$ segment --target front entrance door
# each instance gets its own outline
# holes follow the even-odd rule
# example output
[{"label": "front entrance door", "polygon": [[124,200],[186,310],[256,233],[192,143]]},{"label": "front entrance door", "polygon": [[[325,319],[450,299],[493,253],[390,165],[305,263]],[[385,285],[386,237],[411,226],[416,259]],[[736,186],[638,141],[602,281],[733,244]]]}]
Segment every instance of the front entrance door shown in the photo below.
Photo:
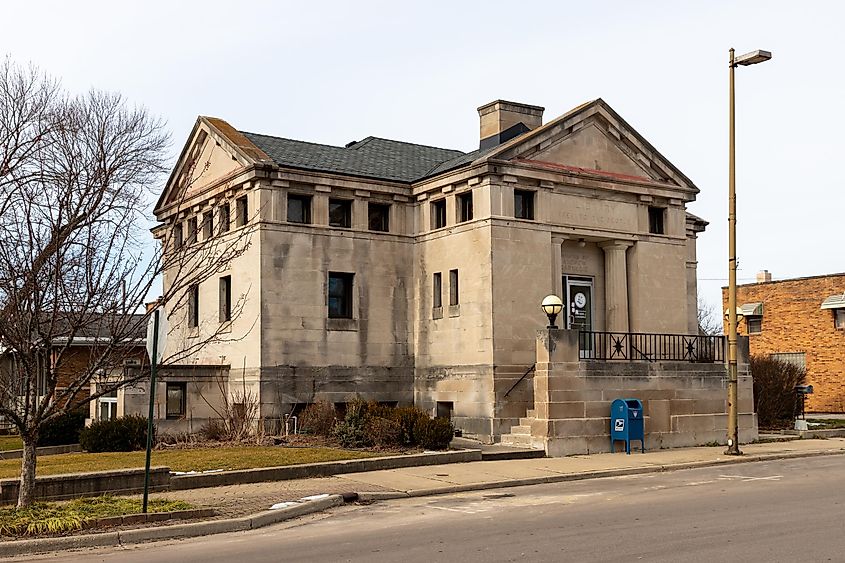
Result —
[{"label": "front entrance door", "polygon": [[[567,328],[587,332],[592,331],[593,303],[592,299],[593,287],[593,282],[591,278],[564,276],[564,285],[566,292],[567,314]],[[592,338],[581,338],[580,344],[581,357],[592,357]]]}]

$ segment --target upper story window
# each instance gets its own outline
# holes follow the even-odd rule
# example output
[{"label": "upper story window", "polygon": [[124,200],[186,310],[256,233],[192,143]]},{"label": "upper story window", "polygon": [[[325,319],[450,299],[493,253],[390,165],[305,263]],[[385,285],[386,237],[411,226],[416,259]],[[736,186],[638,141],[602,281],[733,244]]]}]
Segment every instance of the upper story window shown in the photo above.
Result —
[{"label": "upper story window", "polygon": [[245,195],[236,199],[237,224],[238,228],[246,225],[249,219],[248,214],[248,199],[246,195]]},{"label": "upper story window", "polygon": [[353,284],[354,274],[350,273],[333,272],[329,272],[328,279],[328,314],[329,318],[344,318],[349,319],[353,318]]},{"label": "upper story window", "polygon": [[230,321],[232,318],[232,277],[227,275],[219,278],[219,319],[220,323]]},{"label": "upper story window", "polygon": [[381,203],[369,202],[368,205],[368,227],[370,231],[389,232],[389,223],[390,205]]},{"label": "upper story window", "polygon": [[438,308],[442,307],[442,274],[439,272],[433,274],[433,308]]},{"label": "upper story window", "polygon": [[840,308],[838,309],[834,309],[834,324],[835,328],[840,329],[845,329],[845,309]]},{"label": "upper story window", "polygon": [[747,330],[748,334],[758,334],[762,332],[762,316],[754,315],[756,316],[749,316],[745,317]]},{"label": "upper story window", "polygon": [[174,249],[180,249],[183,245],[183,226],[182,222],[177,222],[173,227],[173,245]]},{"label": "upper story window", "polygon": [[188,325],[192,328],[198,327],[199,323],[199,286],[195,284],[189,287],[188,292]]},{"label": "upper story window", "polygon": [[229,203],[225,203],[220,205],[218,213],[219,215],[219,232],[224,233],[229,231],[231,227],[231,211]]},{"label": "upper story window", "polygon": [[521,190],[514,190],[514,217],[517,218],[532,220],[534,219],[534,200],[535,194],[533,191]]},{"label": "upper story window", "polygon": [[352,220],[352,200],[334,199],[329,199],[329,225],[333,227],[346,228],[350,228]]},{"label": "upper story window", "polygon": [[648,210],[649,224],[649,233],[654,234],[665,234],[664,220],[666,208],[649,206]]},{"label": "upper story window", "polygon": [[457,268],[450,270],[450,306],[454,306],[459,304],[459,293],[458,272]]},{"label": "upper story window", "polygon": [[198,220],[196,216],[187,219],[187,244],[194,244],[197,242],[198,228]]},{"label": "upper story window", "polygon": [[203,236],[203,240],[209,240],[213,235],[213,215],[212,211],[208,211],[203,214],[202,228]]},{"label": "upper story window", "polygon": [[311,224],[311,196],[296,194],[288,194],[287,217],[287,222],[306,224]]},{"label": "upper story window", "polygon": [[473,196],[472,191],[468,191],[457,196],[459,209],[459,216],[460,222],[465,222],[473,219]]},{"label": "upper story window", "polygon": [[440,199],[431,203],[431,220],[432,228],[435,229],[441,228],[446,226],[446,199]]}]

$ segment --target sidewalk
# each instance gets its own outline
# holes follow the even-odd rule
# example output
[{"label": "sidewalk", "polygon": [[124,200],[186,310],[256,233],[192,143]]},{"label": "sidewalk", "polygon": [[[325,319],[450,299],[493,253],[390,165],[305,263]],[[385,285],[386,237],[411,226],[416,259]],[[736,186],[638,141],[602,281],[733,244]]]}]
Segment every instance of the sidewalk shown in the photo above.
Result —
[{"label": "sidewalk", "polygon": [[724,446],[661,450],[632,453],[598,454],[552,458],[474,462],[406,468],[348,474],[332,477],[167,492],[156,495],[187,501],[198,507],[216,507],[224,519],[268,509],[274,503],[296,500],[304,496],[324,493],[334,494],[357,493],[361,500],[374,500],[523,485],[620,475],[795,457],[837,454],[845,454],[845,438],[834,438],[825,440],[800,440],[746,445],[742,447],[743,457],[724,456]]}]

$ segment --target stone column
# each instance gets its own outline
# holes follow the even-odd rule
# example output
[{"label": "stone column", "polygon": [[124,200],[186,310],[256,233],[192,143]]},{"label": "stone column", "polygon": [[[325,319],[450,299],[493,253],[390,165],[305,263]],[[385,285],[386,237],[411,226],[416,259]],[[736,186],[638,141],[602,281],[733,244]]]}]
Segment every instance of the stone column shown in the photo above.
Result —
[{"label": "stone column", "polygon": [[[562,279],[562,245],[565,241],[566,237],[561,235],[551,234],[551,292],[561,298],[561,300],[566,304],[566,298],[563,294]],[[566,305],[563,313],[566,314]],[[564,329],[567,324],[564,321]]]},{"label": "stone column", "polygon": [[598,244],[604,252],[605,260],[605,287],[606,331],[611,332],[628,332],[629,328],[627,279],[627,269],[626,250],[634,244],[628,241],[608,241]]}]

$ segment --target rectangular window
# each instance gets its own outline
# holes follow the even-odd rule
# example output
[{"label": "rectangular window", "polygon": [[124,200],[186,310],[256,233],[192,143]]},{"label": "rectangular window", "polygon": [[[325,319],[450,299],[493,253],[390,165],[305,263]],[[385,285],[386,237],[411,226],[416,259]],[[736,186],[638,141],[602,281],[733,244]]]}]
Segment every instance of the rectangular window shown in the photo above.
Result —
[{"label": "rectangular window", "polygon": [[231,227],[231,211],[229,203],[223,203],[219,208],[219,232],[224,233],[229,231]]},{"label": "rectangular window", "polygon": [[433,308],[442,308],[442,276],[440,272],[433,274]]},{"label": "rectangular window", "polygon": [[450,271],[450,306],[459,305],[459,297],[458,274],[458,269],[454,269]]},{"label": "rectangular window", "polygon": [[219,322],[225,322],[230,321],[232,317],[232,293],[231,276],[224,276],[219,279]]},{"label": "rectangular window", "polygon": [[833,309],[834,320],[834,324],[835,328],[840,329],[845,329],[845,309]]},{"label": "rectangular window", "polygon": [[209,240],[213,235],[213,212],[209,211],[203,214],[202,228],[203,234],[203,240]]},{"label": "rectangular window", "polygon": [[440,199],[440,200],[432,202],[431,207],[431,218],[432,228],[435,229],[441,228],[446,226],[446,203],[445,199]]},{"label": "rectangular window", "polygon": [[473,219],[473,195],[471,191],[458,195],[459,212],[460,222],[465,222]]},{"label": "rectangular window", "polygon": [[187,219],[187,239],[186,241],[189,245],[197,243],[198,227],[198,220],[196,216]]},{"label": "rectangular window", "polygon": [[350,273],[329,272],[328,279],[328,314],[329,318],[344,318],[349,319],[353,318],[353,282],[354,274]]},{"label": "rectangular window", "polygon": [[311,224],[311,197],[306,195],[288,194],[287,218],[288,222],[307,224]]},{"label": "rectangular window", "polygon": [[370,231],[389,232],[389,219],[390,205],[388,204],[370,202],[368,205],[368,227]]},{"label": "rectangular window", "polygon": [[534,219],[534,191],[518,190],[514,190],[514,216],[517,218],[532,220]]},{"label": "rectangular window", "polygon": [[188,302],[188,313],[189,327],[198,327],[199,321],[199,285],[193,285],[189,287]]},{"label": "rectangular window", "polygon": [[762,316],[747,316],[746,319],[746,325],[748,334],[758,334],[762,332]]},{"label": "rectangular window", "polygon": [[174,249],[180,249],[183,245],[183,238],[184,234],[183,227],[183,223],[179,222],[174,225],[173,230],[173,245]]},{"label": "rectangular window", "polygon": [[659,207],[648,207],[649,225],[649,233],[654,234],[665,234],[664,225],[665,208]]},{"label": "rectangular window", "polygon": [[98,414],[99,420],[111,420],[117,417],[117,391],[115,390],[105,394],[98,399],[99,407],[99,412]]},{"label": "rectangular window", "polygon": [[804,352],[792,352],[788,353],[774,353],[769,355],[771,359],[780,361],[791,364],[801,369],[806,369],[806,361]]},{"label": "rectangular window", "polygon": [[184,418],[186,414],[186,382],[174,383],[168,382],[166,385],[166,418],[171,420]]},{"label": "rectangular window", "polygon": [[351,228],[352,208],[352,200],[333,199],[329,199],[329,225],[333,227],[346,228]]},{"label": "rectangular window", "polygon": [[249,219],[248,214],[248,199],[246,195],[244,195],[236,200],[237,224],[238,228],[246,225]]},{"label": "rectangular window", "polygon": [[436,401],[436,418],[445,418],[451,420],[454,409],[454,403],[450,401],[449,402],[443,401]]}]

